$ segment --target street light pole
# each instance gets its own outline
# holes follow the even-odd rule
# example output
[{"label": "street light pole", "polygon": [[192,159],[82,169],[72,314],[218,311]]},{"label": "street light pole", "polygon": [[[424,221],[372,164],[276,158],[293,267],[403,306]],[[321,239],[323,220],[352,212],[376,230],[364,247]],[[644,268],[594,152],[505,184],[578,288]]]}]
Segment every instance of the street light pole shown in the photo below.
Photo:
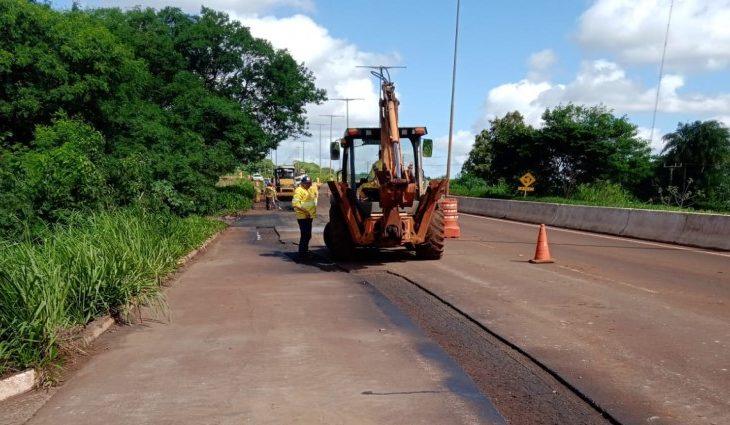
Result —
[{"label": "street light pole", "polygon": [[304,163],[305,157],[305,146],[304,148],[305,141],[306,140],[302,139],[302,164]]},{"label": "street light pole", "polygon": [[321,174],[322,164],[322,126],[327,125],[326,123],[317,123],[313,125],[315,125],[319,126],[319,162],[320,172]]},{"label": "street light pole", "polygon": [[334,98],[328,100],[334,100],[345,101],[346,103],[346,128],[349,128],[349,105],[350,101],[360,100],[364,100],[364,98]]},{"label": "street light pole", "polygon": [[[333,125],[333,118],[336,117],[342,117],[341,115],[325,114],[320,115],[323,116],[330,117],[330,139],[329,137],[330,143],[331,143],[333,139],[332,135]],[[330,161],[329,165],[330,171],[331,173],[333,171],[332,166],[332,160],[330,155]]]},{"label": "street light pole", "polygon": [[456,23],[454,47],[454,53],[452,77],[451,103],[450,110],[449,138],[448,141],[447,167],[446,178],[447,180],[446,193],[448,197],[450,189],[451,166],[453,135],[454,109],[455,87],[456,75],[457,55],[459,28],[460,0],[457,0]]}]

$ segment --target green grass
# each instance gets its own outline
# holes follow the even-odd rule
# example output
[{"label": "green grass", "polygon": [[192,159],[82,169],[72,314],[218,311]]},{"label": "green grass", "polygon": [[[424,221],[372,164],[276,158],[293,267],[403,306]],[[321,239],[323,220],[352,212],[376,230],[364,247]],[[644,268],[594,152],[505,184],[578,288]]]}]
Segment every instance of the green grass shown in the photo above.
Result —
[{"label": "green grass", "polygon": [[72,216],[66,225],[43,232],[40,240],[18,242],[0,241],[0,374],[32,367],[42,367],[57,360],[59,351],[59,337],[67,329],[88,323],[95,318],[108,313],[119,313],[121,308],[130,305],[159,305],[162,301],[160,287],[163,277],[175,269],[179,259],[225,225],[219,221],[197,217],[180,218],[175,216],[145,213],[139,209]]},{"label": "green grass", "polygon": [[642,202],[636,199],[627,191],[619,185],[606,182],[579,185],[573,197],[569,198],[553,196],[536,196],[529,193],[525,198],[523,194],[501,182],[496,185],[488,185],[482,180],[474,178],[460,180],[451,181],[450,193],[457,196],[481,197],[573,205],[598,206],[618,208],[627,208],[663,211],[698,213],[708,213],[724,215],[730,215],[729,211],[708,210]]},{"label": "green grass", "polygon": [[476,178],[462,178],[460,179],[450,181],[449,188],[449,193],[458,196],[481,197],[504,198],[513,198],[513,191],[503,180],[494,185],[489,185],[483,180]]}]

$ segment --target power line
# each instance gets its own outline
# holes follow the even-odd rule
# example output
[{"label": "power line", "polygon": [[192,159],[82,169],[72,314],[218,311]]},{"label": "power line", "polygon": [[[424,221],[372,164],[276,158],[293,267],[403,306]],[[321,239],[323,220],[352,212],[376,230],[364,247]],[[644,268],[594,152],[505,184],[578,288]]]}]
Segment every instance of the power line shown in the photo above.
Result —
[{"label": "power line", "polygon": [[663,76],[664,67],[669,34],[672,14],[673,8],[674,0],[671,0],[670,5],[668,20],[666,29],[663,50],[660,67],[658,84],[656,94],[651,127],[650,138],[650,145],[653,141],[654,130],[657,112],[660,93],[661,84]]}]

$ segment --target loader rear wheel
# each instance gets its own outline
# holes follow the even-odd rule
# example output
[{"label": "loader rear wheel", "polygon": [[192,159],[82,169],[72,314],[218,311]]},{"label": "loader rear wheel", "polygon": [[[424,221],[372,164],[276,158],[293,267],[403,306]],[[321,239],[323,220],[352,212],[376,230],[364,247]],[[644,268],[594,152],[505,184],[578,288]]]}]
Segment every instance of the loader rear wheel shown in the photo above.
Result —
[{"label": "loader rear wheel", "polygon": [[416,245],[415,249],[417,258],[425,260],[437,260],[442,257],[444,249],[444,218],[443,213],[438,206],[437,206],[433,213],[426,236],[425,242],[422,244]]},{"label": "loader rear wheel", "polygon": [[329,214],[330,221],[325,226],[323,233],[325,243],[330,253],[331,258],[335,260],[346,260],[351,258],[354,253],[354,247],[350,233],[342,213],[337,205],[332,205]]}]

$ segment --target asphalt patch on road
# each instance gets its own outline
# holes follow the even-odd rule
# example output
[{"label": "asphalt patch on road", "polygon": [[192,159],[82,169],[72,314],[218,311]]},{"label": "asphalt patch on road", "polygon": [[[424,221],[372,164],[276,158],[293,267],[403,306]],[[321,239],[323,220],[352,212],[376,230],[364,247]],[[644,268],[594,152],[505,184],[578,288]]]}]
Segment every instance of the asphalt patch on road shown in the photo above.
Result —
[{"label": "asphalt patch on road", "polygon": [[589,424],[619,424],[616,420],[601,411],[531,359],[492,334],[463,314],[404,278],[387,272],[356,272],[395,305],[458,363],[481,391],[489,397],[504,418],[511,424],[554,424],[558,425]]},{"label": "asphalt patch on road", "polygon": [[340,264],[330,260],[327,250],[323,248],[314,252],[311,258],[300,260],[296,252],[281,251],[279,255],[304,265],[327,272],[348,272],[364,278],[362,283],[370,286],[387,299],[447,353],[465,371],[482,393],[490,399],[508,423],[530,425],[550,424],[561,425],[593,425],[618,424],[620,423],[553,373],[457,309],[410,280],[383,270],[372,270],[371,266],[397,262],[411,261],[417,267],[418,263],[412,254],[406,251],[361,250],[359,260]]}]

